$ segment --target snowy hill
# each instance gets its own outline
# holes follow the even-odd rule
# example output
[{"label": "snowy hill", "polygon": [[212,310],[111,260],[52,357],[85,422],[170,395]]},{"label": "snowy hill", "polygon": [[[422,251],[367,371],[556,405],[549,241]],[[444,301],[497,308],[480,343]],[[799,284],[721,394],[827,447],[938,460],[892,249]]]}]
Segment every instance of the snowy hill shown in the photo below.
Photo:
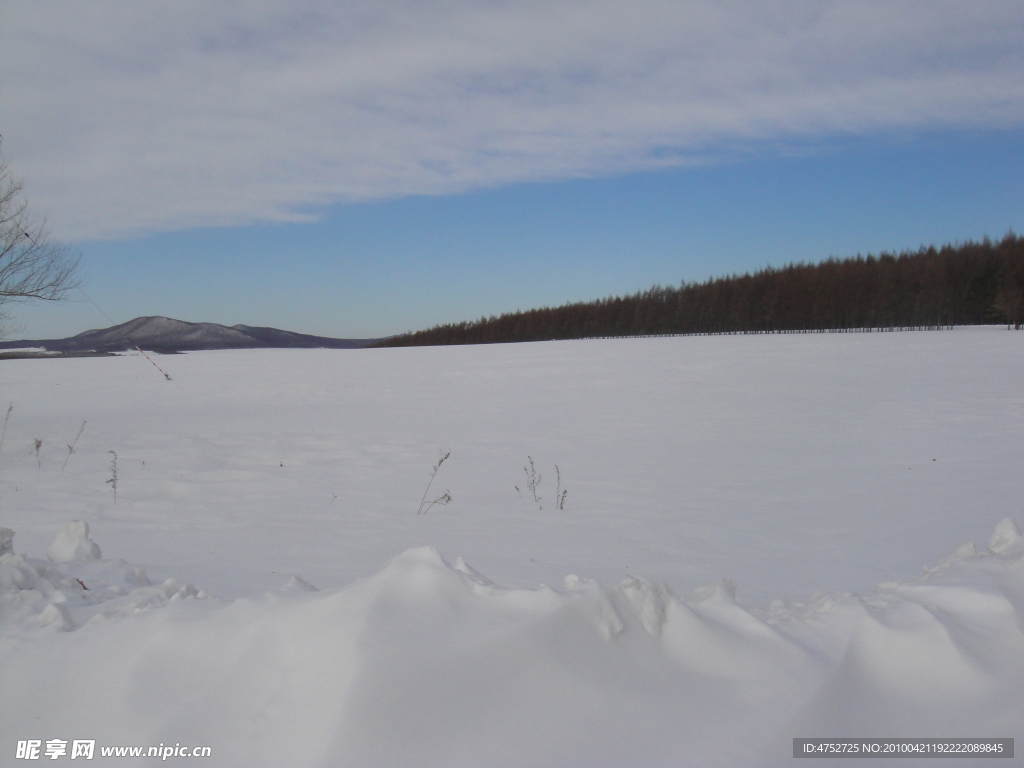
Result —
[{"label": "snowy hill", "polygon": [[56,340],[20,340],[0,343],[0,349],[36,347],[59,352],[116,352],[139,348],[164,352],[202,350],[259,348],[356,348],[368,345],[376,340],[339,339],[301,334],[270,328],[237,325],[229,327],[213,323],[191,323],[158,316],[139,318],[105,329],[87,331],[69,338]]}]

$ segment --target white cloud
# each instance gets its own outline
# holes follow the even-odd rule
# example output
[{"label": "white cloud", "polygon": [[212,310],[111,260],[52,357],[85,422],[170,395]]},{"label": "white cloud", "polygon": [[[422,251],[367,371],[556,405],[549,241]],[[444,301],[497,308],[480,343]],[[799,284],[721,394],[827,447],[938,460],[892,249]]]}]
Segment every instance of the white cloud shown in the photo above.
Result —
[{"label": "white cloud", "polygon": [[319,204],[420,193],[442,194],[521,181],[599,175],[705,159],[730,147],[809,140],[881,130],[1018,126],[1024,120],[1024,8],[1018,0],[964,2],[939,0],[792,0],[772,3],[668,0],[571,0],[372,2],[149,0],[144,4],[112,0],[6,0],[0,27],[0,131],[13,166],[28,179],[33,205],[48,212],[57,234],[74,239],[113,237],[199,225],[303,219]]}]

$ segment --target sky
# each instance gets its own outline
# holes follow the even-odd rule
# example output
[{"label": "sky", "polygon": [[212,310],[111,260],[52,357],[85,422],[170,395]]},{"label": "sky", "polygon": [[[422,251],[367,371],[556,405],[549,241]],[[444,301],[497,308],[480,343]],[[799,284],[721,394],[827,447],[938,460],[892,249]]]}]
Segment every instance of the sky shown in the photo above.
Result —
[{"label": "sky", "polygon": [[562,304],[790,263],[977,239],[1024,231],[1024,9],[1019,0],[782,0],[770,3],[664,0],[439,0],[344,3],[321,0],[152,0],[144,4],[111,0],[6,0],[0,8],[0,131],[4,156],[25,185],[32,211],[48,220],[52,235],[80,252],[82,287],[66,302],[10,305],[21,338],[58,338],[147,315],[263,326],[345,338],[377,337],[521,309]]}]

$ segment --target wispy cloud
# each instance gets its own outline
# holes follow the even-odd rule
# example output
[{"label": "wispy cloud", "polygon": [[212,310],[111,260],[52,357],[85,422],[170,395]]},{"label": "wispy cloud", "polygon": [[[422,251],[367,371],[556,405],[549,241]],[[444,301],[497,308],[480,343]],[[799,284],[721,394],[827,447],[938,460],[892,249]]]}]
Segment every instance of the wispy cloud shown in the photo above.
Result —
[{"label": "wispy cloud", "polygon": [[880,131],[958,127],[1003,127],[1024,124],[1024,8],[1018,0],[841,0],[784,0],[772,3],[668,0],[562,0],[386,2],[149,0],[143,4],[103,0],[7,0],[0,21],[0,128],[11,163],[28,179],[34,205],[48,212],[59,235],[77,239],[116,237],[192,226],[304,219],[321,204],[422,193],[443,194],[522,181],[590,176],[706,160],[732,149]]}]

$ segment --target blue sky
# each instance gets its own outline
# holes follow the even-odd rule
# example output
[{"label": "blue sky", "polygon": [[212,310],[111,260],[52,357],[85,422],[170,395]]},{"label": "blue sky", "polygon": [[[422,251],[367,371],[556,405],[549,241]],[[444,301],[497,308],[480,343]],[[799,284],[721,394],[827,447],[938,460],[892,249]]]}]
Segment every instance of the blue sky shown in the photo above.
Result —
[{"label": "blue sky", "polygon": [[151,313],[194,321],[266,325],[329,336],[368,338],[519,309],[584,300],[763,267],[1024,231],[1024,8],[1017,2],[962,3],[795,0],[770,4],[676,2],[434,2],[351,5],[297,0],[216,3],[155,1],[127,11],[117,2],[43,4],[9,0],[0,27],[0,130],[11,169],[25,178],[30,204],[81,252],[86,301],[13,307],[23,338],[60,337]]}]

